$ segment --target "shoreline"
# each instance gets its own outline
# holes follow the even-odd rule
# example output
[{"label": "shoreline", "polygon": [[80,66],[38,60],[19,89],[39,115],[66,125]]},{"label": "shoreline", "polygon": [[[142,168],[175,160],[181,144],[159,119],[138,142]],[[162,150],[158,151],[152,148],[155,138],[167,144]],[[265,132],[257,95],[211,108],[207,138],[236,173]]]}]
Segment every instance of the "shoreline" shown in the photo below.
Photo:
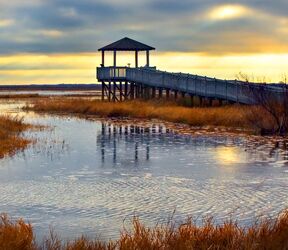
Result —
[{"label": "shoreline", "polygon": [[[128,119],[145,119],[149,120],[156,119],[160,121],[173,123],[176,124],[185,124],[191,127],[204,128],[225,128],[229,130],[253,131],[253,128],[249,127],[249,122],[244,118],[247,107],[238,105],[232,106],[210,107],[185,107],[171,101],[160,100],[154,101],[147,101],[141,100],[127,101],[116,103],[97,100],[77,99],[54,97],[47,100],[42,100],[39,98],[33,100],[23,109],[40,113],[48,113],[74,115],[112,119],[115,118],[122,120]],[[233,112],[237,113],[233,116],[232,117]]]},{"label": "shoreline", "polygon": [[204,107],[194,106],[192,107],[183,105],[185,100],[178,101],[165,99],[145,100],[129,100],[121,102],[114,102],[102,101],[98,99],[86,98],[52,97],[48,99],[35,98],[26,106],[26,110],[34,111],[39,113],[62,114],[85,116],[89,117],[93,116],[107,119],[112,118],[123,119],[127,118],[136,119],[145,119],[149,120],[156,119],[165,122],[170,122],[176,124],[185,124],[193,128],[208,130],[222,130],[223,127],[227,131],[236,132],[266,136],[286,136],[276,129],[277,125],[275,120],[262,106],[250,106],[237,104],[220,106]]}]

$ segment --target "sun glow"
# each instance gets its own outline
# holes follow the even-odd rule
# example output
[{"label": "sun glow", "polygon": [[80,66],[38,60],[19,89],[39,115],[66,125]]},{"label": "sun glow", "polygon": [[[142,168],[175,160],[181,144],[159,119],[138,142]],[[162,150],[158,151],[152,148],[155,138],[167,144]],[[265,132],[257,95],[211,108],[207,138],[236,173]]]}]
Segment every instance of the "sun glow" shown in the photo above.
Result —
[{"label": "sun glow", "polygon": [[215,20],[220,20],[237,18],[246,15],[249,11],[247,7],[240,5],[222,5],[224,6],[219,6],[213,9],[209,12],[209,15],[210,19]]},{"label": "sun glow", "polygon": [[14,22],[15,21],[11,19],[7,19],[1,20],[0,18],[0,27],[4,27],[11,26]]},{"label": "sun glow", "polygon": [[[174,72],[181,72],[227,79],[235,79],[235,76],[240,72],[253,76],[257,79],[265,77],[268,82],[278,82],[283,80],[283,75],[288,73],[288,54],[251,54],[229,55],[213,55],[196,53],[180,52],[153,52],[151,55],[151,65],[155,65],[159,69]],[[77,54],[28,54],[4,56],[0,56],[0,84],[20,84],[43,83],[92,83],[96,82],[96,68],[101,62],[101,55],[98,53],[79,53]],[[129,62],[133,68],[134,58],[134,54],[130,53],[129,55],[119,53],[117,57],[117,65],[122,66],[126,66]],[[110,66],[113,64],[113,60],[112,53],[107,53],[107,58],[105,58],[105,65]],[[145,65],[145,54],[139,55],[139,65]]]},{"label": "sun glow", "polygon": [[216,156],[217,160],[221,165],[225,165],[226,166],[241,162],[241,157],[240,159],[239,153],[237,149],[233,147],[220,147],[216,149]]}]

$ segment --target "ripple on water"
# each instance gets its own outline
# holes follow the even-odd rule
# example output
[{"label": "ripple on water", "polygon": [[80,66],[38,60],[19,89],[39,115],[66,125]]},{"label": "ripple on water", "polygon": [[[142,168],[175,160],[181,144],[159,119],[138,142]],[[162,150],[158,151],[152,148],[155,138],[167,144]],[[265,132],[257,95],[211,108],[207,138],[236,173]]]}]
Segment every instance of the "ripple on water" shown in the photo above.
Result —
[{"label": "ripple on water", "polygon": [[[218,220],[227,218],[231,215],[241,222],[252,221],[257,215],[276,215],[288,201],[285,190],[287,185],[285,180],[281,183],[270,180],[261,181],[251,183],[247,181],[224,181],[220,183],[216,178],[202,182],[192,179],[168,177],[152,177],[147,178],[137,177],[125,177],[113,179],[101,176],[95,177],[93,181],[80,181],[69,177],[65,179],[22,182],[1,185],[2,194],[0,207],[2,211],[7,205],[13,214],[22,213],[31,221],[37,223],[36,227],[46,230],[38,222],[46,219],[59,230],[66,236],[76,233],[74,228],[67,225],[80,223],[83,228],[76,230],[80,234],[84,227],[87,233],[95,233],[95,225],[101,224],[105,223],[111,227],[99,232],[105,233],[106,237],[117,237],[119,228],[121,228],[124,218],[129,218],[133,215],[139,215],[144,222],[151,223],[167,219],[176,208],[176,217],[183,219],[187,216],[214,216]],[[91,220],[88,226],[82,223],[87,219]]]}]

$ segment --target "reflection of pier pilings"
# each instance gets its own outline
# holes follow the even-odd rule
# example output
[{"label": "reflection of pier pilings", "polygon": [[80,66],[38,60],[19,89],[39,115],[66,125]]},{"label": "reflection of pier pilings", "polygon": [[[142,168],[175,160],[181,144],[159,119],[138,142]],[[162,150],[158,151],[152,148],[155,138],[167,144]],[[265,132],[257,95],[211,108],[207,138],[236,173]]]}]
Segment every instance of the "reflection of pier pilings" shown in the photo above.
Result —
[{"label": "reflection of pier pilings", "polygon": [[146,160],[149,160],[150,158],[150,145],[151,144],[147,143],[146,150]]},{"label": "reflection of pier pilings", "polygon": [[[102,123],[101,133],[97,138],[98,144],[100,148],[102,162],[103,164],[111,158],[111,164],[115,165],[119,162],[123,162],[123,161],[128,163],[129,159],[136,164],[140,161],[149,161],[151,152],[150,147],[150,138],[161,137],[165,133],[170,133],[170,131],[164,127],[159,125],[143,126],[137,126],[132,124],[126,125],[117,125],[110,123]],[[121,153],[122,159],[118,159],[117,150],[124,151]],[[123,152],[127,155],[123,157]]]},{"label": "reflection of pier pilings", "polygon": [[[101,158],[103,164],[105,160],[105,138],[103,137],[102,136],[100,140],[101,144]],[[102,128],[101,133],[102,135],[105,134],[105,127],[103,123],[102,124]]]},{"label": "reflection of pier pilings", "polygon": [[[164,126],[159,125],[141,126],[136,126],[135,124],[119,125],[107,122],[102,124],[101,132],[97,137],[97,146],[101,155],[102,164],[109,167],[119,165],[126,167],[132,166],[136,167],[141,166],[149,166],[148,162],[153,158],[153,150],[156,150],[154,157],[159,153],[158,151],[170,150],[177,155],[177,151],[188,150],[190,151],[210,148],[227,147],[240,147],[248,153],[250,158],[262,161],[264,161],[269,158],[288,160],[288,147],[286,142],[277,141],[267,144],[267,140],[259,141],[254,141],[246,140],[240,137],[222,136],[216,135],[209,135],[201,134],[193,136],[172,133]],[[263,153],[259,154],[259,147]]]},{"label": "reflection of pier pilings", "polygon": [[138,159],[138,142],[136,142],[135,145],[135,160],[137,163]]},{"label": "reflection of pier pilings", "polygon": [[117,150],[116,147],[117,149],[116,144],[116,140],[114,136],[113,143],[113,163],[116,164],[116,163],[117,153],[116,155]]}]

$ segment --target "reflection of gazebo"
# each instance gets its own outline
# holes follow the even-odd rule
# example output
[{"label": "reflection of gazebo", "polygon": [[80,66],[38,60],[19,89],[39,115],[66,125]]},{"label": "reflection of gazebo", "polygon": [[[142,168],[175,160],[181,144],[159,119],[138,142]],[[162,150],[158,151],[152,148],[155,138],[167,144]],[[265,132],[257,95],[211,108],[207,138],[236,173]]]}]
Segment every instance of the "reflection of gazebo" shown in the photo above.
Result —
[{"label": "reflection of gazebo", "polygon": [[146,51],[146,65],[148,68],[150,63],[149,60],[149,51],[151,50],[155,50],[155,48],[129,38],[126,37],[122,39],[103,47],[98,50],[102,52],[102,62],[101,66],[105,68],[105,51],[113,51],[113,66],[116,67],[116,55],[117,51],[135,51],[135,68],[138,68],[138,53],[141,51]]}]

